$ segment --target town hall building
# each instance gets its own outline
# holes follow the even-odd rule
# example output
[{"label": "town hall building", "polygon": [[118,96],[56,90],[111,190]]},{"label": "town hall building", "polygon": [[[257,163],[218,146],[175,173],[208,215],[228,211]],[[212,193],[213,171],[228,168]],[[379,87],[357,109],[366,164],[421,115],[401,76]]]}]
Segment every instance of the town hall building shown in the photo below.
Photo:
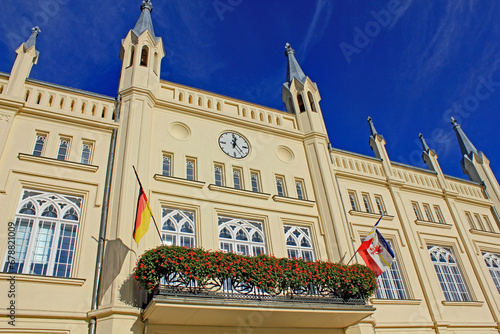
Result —
[{"label": "town hall building", "polygon": [[[425,169],[392,161],[385,148],[386,142],[370,117],[365,125],[373,157],[332,148],[321,110],[321,89],[302,69],[291,45],[284,46],[288,72],[283,74],[282,98],[286,112],[160,79],[161,63],[166,51],[161,37],[154,34],[151,1],[143,0],[137,24],[122,39],[120,57],[122,65],[117,97],[110,97],[28,78],[33,65],[38,64],[39,52],[36,43],[40,30],[34,27],[31,36],[19,46],[11,72],[0,74],[0,253],[3,260],[0,273],[0,333],[131,333],[140,334],[207,333],[317,333],[378,334],[401,333],[428,334],[500,333],[500,187],[485,154],[474,146],[466,135],[467,125],[452,119],[449,130],[455,132],[462,157],[457,157],[468,180],[444,175],[435,152],[420,135]],[[396,253],[392,268],[377,278],[378,288],[375,294],[357,302],[312,297],[307,299],[265,298],[253,293],[239,295],[235,293],[205,294],[174,293],[160,288],[149,295],[136,284],[133,273],[138,259],[144,252],[162,244],[223,251],[246,255],[272,254],[277,257],[347,263],[380,216],[379,230]],[[152,222],[148,232],[137,245],[132,236],[140,187],[133,166],[137,171],[159,229]],[[358,255],[353,262],[364,263]],[[16,296],[9,297],[13,286]]]}]

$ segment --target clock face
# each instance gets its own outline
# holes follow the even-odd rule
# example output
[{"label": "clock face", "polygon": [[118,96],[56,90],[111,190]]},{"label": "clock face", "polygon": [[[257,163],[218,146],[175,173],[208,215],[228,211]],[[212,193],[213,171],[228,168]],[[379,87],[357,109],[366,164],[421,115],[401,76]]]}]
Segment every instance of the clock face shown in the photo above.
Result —
[{"label": "clock face", "polygon": [[236,133],[232,132],[224,132],[219,138],[219,145],[223,152],[230,156],[230,157],[240,159],[246,157],[249,153],[249,145],[246,139],[240,135]]}]

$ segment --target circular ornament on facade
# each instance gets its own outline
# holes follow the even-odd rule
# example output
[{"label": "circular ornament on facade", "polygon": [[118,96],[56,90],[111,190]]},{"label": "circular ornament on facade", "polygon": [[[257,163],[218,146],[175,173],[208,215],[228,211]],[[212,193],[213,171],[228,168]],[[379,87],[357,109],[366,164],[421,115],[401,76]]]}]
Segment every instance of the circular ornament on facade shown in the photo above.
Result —
[{"label": "circular ornament on facade", "polygon": [[278,146],[276,150],[276,155],[282,162],[289,163],[293,162],[294,158],[295,158],[294,155],[293,151],[289,148],[285,146]]},{"label": "circular ornament on facade", "polygon": [[178,140],[187,140],[191,135],[191,131],[189,127],[186,124],[178,122],[177,122],[170,124],[168,131],[170,135],[174,138]]}]

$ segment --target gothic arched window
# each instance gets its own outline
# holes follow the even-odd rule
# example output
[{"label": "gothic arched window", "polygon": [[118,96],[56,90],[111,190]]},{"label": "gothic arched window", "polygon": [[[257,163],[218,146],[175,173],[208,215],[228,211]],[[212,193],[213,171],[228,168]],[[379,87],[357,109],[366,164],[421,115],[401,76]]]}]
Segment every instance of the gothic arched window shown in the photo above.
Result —
[{"label": "gothic arched window", "polygon": [[147,46],[145,46],[142,48],[141,55],[140,65],[143,66],[147,67],[148,65],[148,56],[149,50]]},{"label": "gothic arched window", "polygon": [[82,202],[82,198],[40,191],[24,190],[16,212],[14,223],[15,233],[15,255],[9,256],[11,260],[5,263],[3,271],[13,273],[66,277],[71,277],[78,233]]},{"label": "gothic arched window", "polygon": [[305,112],[306,109],[305,108],[304,102],[301,94],[299,94],[301,93],[297,94],[297,99],[300,112]]}]

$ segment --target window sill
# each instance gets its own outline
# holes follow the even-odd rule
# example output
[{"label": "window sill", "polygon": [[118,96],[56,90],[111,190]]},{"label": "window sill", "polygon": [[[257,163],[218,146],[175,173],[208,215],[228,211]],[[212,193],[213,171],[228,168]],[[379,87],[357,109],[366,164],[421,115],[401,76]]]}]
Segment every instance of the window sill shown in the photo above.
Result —
[{"label": "window sill", "polygon": [[0,273],[0,280],[9,280],[13,275],[16,281],[22,281],[39,283],[60,284],[70,285],[81,286],[85,283],[85,279],[71,278],[48,276],[34,275],[11,273]]},{"label": "window sill", "polygon": [[479,307],[483,306],[484,302],[480,301],[441,301],[442,304],[446,306],[468,306]]},{"label": "window sill", "polygon": [[415,220],[415,224],[423,226],[435,227],[440,228],[449,229],[453,228],[451,224],[444,224],[437,222],[426,221],[418,220],[419,219]]},{"label": "window sill", "polygon": [[[377,213],[366,212],[364,211],[351,210],[350,209],[349,214],[356,216],[366,217],[371,218],[377,219],[380,218],[381,215]],[[394,218],[394,216],[388,215],[384,215],[383,217],[382,215],[382,220],[388,220],[392,221]]]},{"label": "window sill", "polygon": [[267,200],[270,196],[271,195],[266,193],[254,192],[249,190],[232,188],[231,187],[219,186],[214,184],[210,184],[208,187],[210,190],[223,192],[233,194],[252,197],[261,199],[265,199]]},{"label": "window sill", "polygon": [[205,183],[205,182],[195,180],[191,180],[180,178],[170,176],[166,176],[159,174],[154,174],[154,179],[158,181],[167,182],[184,185],[195,187],[200,189],[204,187]]},{"label": "window sill", "polygon": [[481,235],[486,236],[491,236],[498,237],[499,235],[499,233],[487,231],[480,230],[474,229],[469,229],[469,232],[473,234]]},{"label": "window sill", "polygon": [[96,173],[95,172],[98,170],[99,166],[85,164],[64,160],[60,160],[52,158],[35,156],[22,153],[18,153],[18,159],[22,161],[26,161],[37,162],[56,166],[77,169]]},{"label": "window sill", "polygon": [[296,198],[287,197],[275,195],[272,197],[275,202],[279,202],[291,204],[295,204],[309,207],[313,207],[315,204],[315,202],[313,201],[307,200],[303,200]]},{"label": "window sill", "polygon": [[407,305],[420,305],[422,301],[423,300],[413,299],[385,299],[374,298],[370,299],[371,304],[375,305],[378,304],[388,304]]}]

